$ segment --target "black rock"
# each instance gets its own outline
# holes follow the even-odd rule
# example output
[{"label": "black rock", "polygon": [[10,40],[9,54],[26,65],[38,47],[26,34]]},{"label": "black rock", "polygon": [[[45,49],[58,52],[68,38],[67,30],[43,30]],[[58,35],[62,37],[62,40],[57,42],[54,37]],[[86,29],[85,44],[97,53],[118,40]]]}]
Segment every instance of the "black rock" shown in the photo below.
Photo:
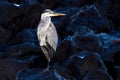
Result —
[{"label": "black rock", "polygon": [[38,1],[42,4],[47,8],[51,9],[55,9],[59,7],[61,5],[62,1],[63,0],[54,0],[50,1],[46,0],[36,0]]},{"label": "black rock", "polygon": [[9,46],[7,43],[0,43],[0,50],[1,52],[5,52],[6,50]]},{"label": "black rock", "polygon": [[65,40],[58,46],[56,54],[56,58],[59,63],[64,63],[65,59],[66,61],[68,57],[69,59],[69,57],[71,54],[70,55],[71,51],[70,49],[71,45],[71,42],[69,40]]},{"label": "black rock", "polygon": [[6,54],[2,52],[0,52],[0,59],[2,59],[6,58]]},{"label": "black rock", "polygon": [[[10,23],[15,17],[20,16],[21,13],[20,8],[11,3],[4,2],[2,3],[1,1],[0,6],[0,15],[1,13],[0,18],[0,24],[6,27],[8,27]],[[12,15],[9,15],[10,14]],[[14,24],[13,23],[13,25],[14,25]]]},{"label": "black rock", "polygon": [[12,46],[11,46],[7,49],[5,53],[6,53],[6,57],[17,61],[17,62],[26,63],[30,65],[30,68],[36,68],[45,67],[47,64],[47,60],[44,54],[41,50],[39,46],[37,46],[33,43],[22,43],[24,44],[19,44]]},{"label": "black rock", "polygon": [[115,66],[117,69],[118,74],[117,75],[117,79],[115,80],[120,80],[120,66]]},{"label": "black rock", "polygon": [[32,4],[37,1],[35,0],[6,0],[11,3],[24,4]]},{"label": "black rock", "polygon": [[[81,6],[90,4],[94,2],[96,0],[65,0],[62,5],[62,6],[67,7],[67,6],[72,6],[81,7]],[[68,4],[69,4],[70,5],[68,5]]]},{"label": "black rock", "polygon": [[101,52],[103,49],[100,41],[98,41],[100,40],[95,37],[90,35],[75,35],[71,37],[68,37],[68,38],[71,42],[71,47],[72,53],[76,53],[82,50],[87,50],[95,52]]},{"label": "black rock", "polygon": [[28,68],[28,65],[27,64],[19,63],[15,61],[8,59],[3,59],[5,60],[0,60],[0,79],[3,80],[15,80],[16,75],[18,71],[24,69]]},{"label": "black rock", "polygon": [[79,27],[78,27],[74,35],[93,35],[94,37],[95,33],[95,32],[87,27],[85,26],[81,26]]},{"label": "black rock", "polygon": [[62,80],[66,80],[67,79],[68,80],[73,78],[70,76],[71,72],[67,69],[63,67],[54,66],[56,67],[52,68],[49,70],[45,72],[44,73],[44,69],[33,69],[29,70],[28,68],[28,70],[24,70],[20,71],[17,75],[16,80],[57,80],[61,79]]},{"label": "black rock", "polygon": [[115,26],[114,25],[114,29],[117,31],[120,31],[120,25],[119,27],[120,19],[120,14],[119,16],[120,10],[120,1],[118,0],[108,0],[109,4],[106,6],[108,6],[106,12],[107,10],[107,17],[112,20]]},{"label": "black rock", "polygon": [[101,34],[97,34],[96,37],[99,38],[99,39],[102,43],[104,49],[108,49],[108,48],[112,49],[119,48],[120,44],[120,37],[118,36],[116,36],[112,34],[113,35],[109,35],[106,33],[99,33]]},{"label": "black rock", "polygon": [[36,32],[37,34],[36,30],[37,31],[36,29],[24,29],[23,31],[18,33],[13,37],[11,38],[13,39],[9,40],[8,44],[13,45],[14,45],[27,42],[32,43],[37,43],[38,41],[37,36]]},{"label": "black rock", "polygon": [[107,49],[103,51],[100,53],[103,60],[104,61],[110,64],[112,64],[112,66],[115,65],[113,66],[117,65],[116,66],[120,65],[119,60],[120,62],[119,56],[120,58],[120,53],[119,55],[120,51],[120,47],[112,49]]},{"label": "black rock", "polygon": [[98,70],[88,72],[88,73],[84,79],[82,80],[113,80],[111,76],[105,71],[100,69],[96,69]]},{"label": "black rock", "polygon": [[[53,23],[54,23],[57,29],[58,33],[60,37],[60,38],[64,39],[65,37],[73,34],[74,33],[68,32],[66,29],[67,24],[68,25],[71,20],[70,18],[72,14],[73,16],[76,12],[77,14],[77,11],[80,9],[76,7],[67,7],[65,8],[60,8],[53,10],[56,12],[64,13],[67,14],[63,17],[58,18],[60,17],[57,18],[55,17],[56,18],[51,18],[53,19]],[[72,28],[71,30],[75,28],[76,27]]]},{"label": "black rock", "polygon": [[30,53],[28,54],[33,54],[37,52],[40,52],[41,54],[41,50],[39,46],[38,48],[34,43],[22,43],[24,44],[19,44],[12,46],[11,46],[7,49],[5,53],[7,54],[7,57],[11,58],[9,57],[14,57],[25,56],[23,55]]},{"label": "black rock", "polygon": [[75,75],[77,79],[83,79],[89,71],[93,71],[97,69],[101,69],[105,71],[107,71],[107,69],[104,64],[102,60],[99,55],[99,54],[87,51],[82,51],[78,53],[77,53],[69,58],[69,63],[68,61],[69,64],[67,65],[69,65],[71,70],[72,70]]},{"label": "black rock", "polygon": [[74,33],[79,26],[86,26],[93,30],[93,31],[97,33],[104,32],[108,32],[112,31],[111,26],[108,24],[109,22],[106,18],[102,17],[98,9],[93,5],[89,6],[86,6],[79,9],[75,14],[70,16],[70,19],[68,25],[67,24],[66,29],[69,33],[70,32]]},{"label": "black rock", "polygon": [[0,43],[4,43],[8,41],[12,35],[12,31],[5,29],[1,26],[0,27]]},{"label": "black rock", "polygon": [[[25,4],[21,5],[12,3],[0,3],[1,4],[0,7],[1,5],[0,10],[1,10],[0,13],[1,13],[0,18],[0,24],[4,27],[11,30],[16,31],[20,31],[24,29],[25,28],[32,28],[37,26],[40,19],[40,15],[41,13],[45,8],[42,7],[40,3],[36,2],[32,4]],[[12,15],[9,15],[10,14]]]}]

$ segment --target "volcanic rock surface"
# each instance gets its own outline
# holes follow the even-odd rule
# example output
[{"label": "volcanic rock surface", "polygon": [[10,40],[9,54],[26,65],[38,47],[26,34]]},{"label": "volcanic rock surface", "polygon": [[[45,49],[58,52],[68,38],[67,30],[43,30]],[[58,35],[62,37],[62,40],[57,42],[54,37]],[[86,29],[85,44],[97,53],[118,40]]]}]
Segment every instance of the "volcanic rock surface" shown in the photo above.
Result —
[{"label": "volcanic rock surface", "polygon": [[[0,0],[0,80],[120,80],[120,0]],[[52,21],[56,28],[58,33],[59,39],[55,56],[55,61],[54,59],[55,64],[50,67],[50,69],[45,72],[47,65],[47,60],[40,47],[39,42],[37,36],[37,27],[39,23],[41,16],[42,12],[47,8],[57,12],[65,13],[67,15],[63,17],[52,17]]]}]

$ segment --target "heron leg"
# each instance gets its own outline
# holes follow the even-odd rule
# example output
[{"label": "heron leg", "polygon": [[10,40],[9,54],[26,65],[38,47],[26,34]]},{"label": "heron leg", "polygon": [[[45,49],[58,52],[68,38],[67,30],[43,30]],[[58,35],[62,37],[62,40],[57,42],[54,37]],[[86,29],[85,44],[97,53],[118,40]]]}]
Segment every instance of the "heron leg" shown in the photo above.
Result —
[{"label": "heron leg", "polygon": [[44,69],[41,73],[40,71],[41,76],[45,76],[46,73],[50,72],[51,74],[51,70],[49,69],[51,69],[54,62],[54,52],[53,48],[49,45],[45,46],[41,46],[41,48],[46,57],[48,61],[48,64],[46,69]]},{"label": "heron leg", "polygon": [[46,42],[48,50],[49,50],[49,54],[48,65],[49,66],[54,64],[54,58],[55,52],[53,48]]},{"label": "heron leg", "polygon": [[41,46],[41,50],[42,50],[44,54],[47,59],[48,61],[49,59],[49,51],[47,47],[45,46]]},{"label": "heron leg", "polygon": [[45,46],[41,46],[41,48],[48,61],[48,66],[47,64],[48,67],[54,64],[54,56],[55,52],[53,48],[46,42],[47,45]]},{"label": "heron leg", "polygon": [[[48,65],[50,60],[49,53],[49,49],[45,46],[41,46],[41,49],[43,52],[48,61]],[[51,66],[47,65],[47,69],[46,67],[41,73],[40,71],[41,76],[43,76],[48,72],[51,70],[49,69],[50,67]]]}]

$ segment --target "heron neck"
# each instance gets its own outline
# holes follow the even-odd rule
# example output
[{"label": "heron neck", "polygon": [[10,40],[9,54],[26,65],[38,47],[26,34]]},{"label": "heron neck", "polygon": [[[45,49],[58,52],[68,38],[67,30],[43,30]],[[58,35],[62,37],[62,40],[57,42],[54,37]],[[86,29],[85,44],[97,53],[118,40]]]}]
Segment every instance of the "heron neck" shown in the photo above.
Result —
[{"label": "heron neck", "polygon": [[49,17],[42,18],[41,16],[41,20],[38,27],[38,30],[44,32],[47,30],[51,22],[51,18]]}]

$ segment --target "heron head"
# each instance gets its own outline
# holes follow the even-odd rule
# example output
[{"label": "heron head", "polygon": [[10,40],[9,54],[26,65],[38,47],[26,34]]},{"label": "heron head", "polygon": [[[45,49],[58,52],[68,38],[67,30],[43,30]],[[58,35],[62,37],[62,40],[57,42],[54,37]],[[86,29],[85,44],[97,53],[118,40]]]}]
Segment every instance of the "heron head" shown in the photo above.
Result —
[{"label": "heron head", "polygon": [[48,16],[65,16],[66,14],[54,12],[49,9],[46,9],[43,14],[47,15]]}]

